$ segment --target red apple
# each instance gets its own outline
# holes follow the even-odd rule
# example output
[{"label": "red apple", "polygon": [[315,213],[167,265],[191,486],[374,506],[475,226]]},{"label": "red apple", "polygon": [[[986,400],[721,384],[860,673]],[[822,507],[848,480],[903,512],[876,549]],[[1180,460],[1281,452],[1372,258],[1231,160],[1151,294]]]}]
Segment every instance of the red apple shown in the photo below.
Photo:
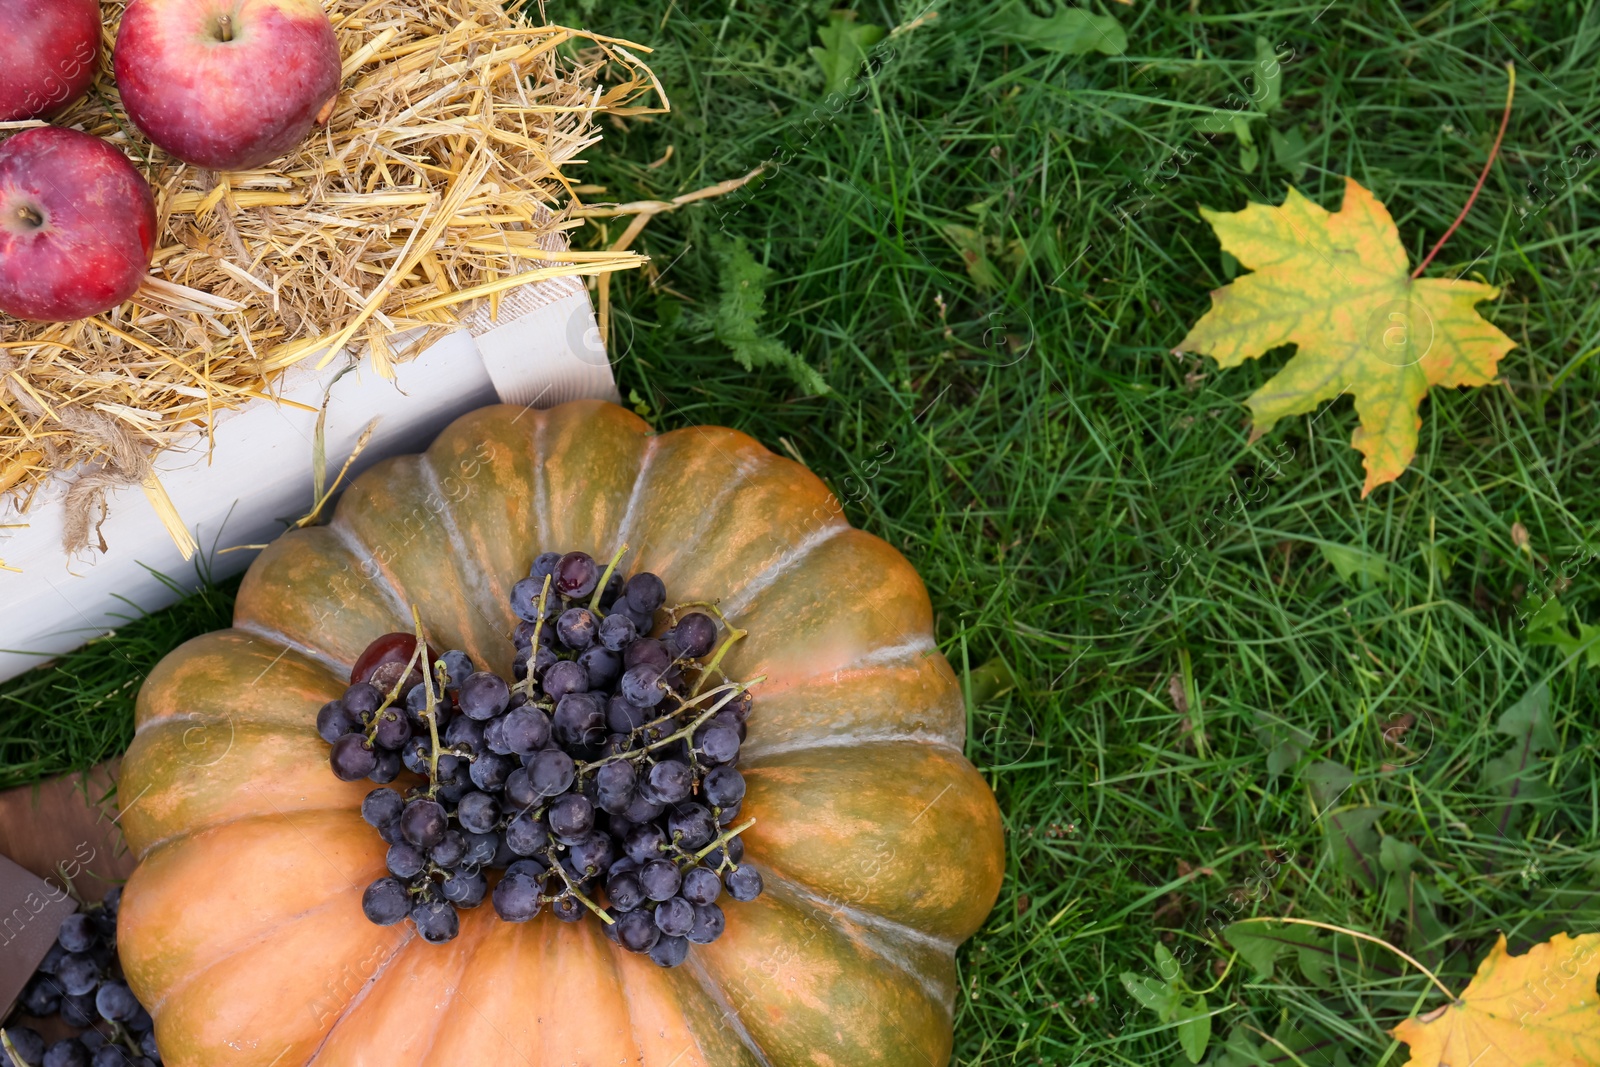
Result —
[{"label": "red apple", "polygon": [[0,0],[0,121],[26,120],[54,114],[84,95],[97,72],[101,37],[101,20],[98,0]]},{"label": "red apple", "polygon": [[123,104],[133,122],[156,144],[186,163],[221,171],[256,168],[288,152],[330,115],[341,81],[341,60],[332,24],[317,0],[133,0],[124,13],[114,51],[114,69]]},{"label": "red apple", "polygon": [[112,309],[132,296],[147,273],[153,251],[156,222],[155,205],[149,185],[123,154],[102,139],[62,127],[37,127],[16,134],[0,146],[0,311],[19,318],[43,321],[71,321]]}]

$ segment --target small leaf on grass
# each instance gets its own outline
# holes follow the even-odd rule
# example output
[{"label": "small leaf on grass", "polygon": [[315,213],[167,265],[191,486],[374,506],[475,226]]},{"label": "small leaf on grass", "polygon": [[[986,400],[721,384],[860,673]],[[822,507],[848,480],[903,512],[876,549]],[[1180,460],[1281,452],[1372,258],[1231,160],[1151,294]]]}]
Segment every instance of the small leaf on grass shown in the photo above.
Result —
[{"label": "small leaf on grass", "polygon": [[1373,826],[1384,813],[1380,808],[1362,806],[1328,811],[1323,817],[1324,835],[1335,867],[1371,890],[1378,889],[1380,881],[1376,858],[1380,842]]},{"label": "small leaf on grass", "polygon": [[1080,55],[1095,51],[1108,55],[1121,55],[1126,51],[1127,40],[1125,31],[1113,17],[1097,15],[1082,8],[1061,8],[1048,18],[1037,17],[1020,4],[1014,3],[1003,8],[994,15],[991,25],[998,33],[1026,46],[1071,55]]},{"label": "small leaf on grass", "polygon": [[1319,542],[1318,547],[1323,558],[1331,565],[1342,580],[1358,587],[1365,587],[1370,583],[1383,583],[1389,578],[1388,563],[1384,557],[1368,551],[1348,546]]},{"label": "small leaf on grass", "polygon": [[1496,732],[1513,738],[1514,744],[1505,753],[1484,763],[1483,784],[1503,797],[1505,802],[1491,813],[1490,822],[1493,831],[1500,835],[1509,834],[1520,823],[1525,807],[1549,800],[1554,793],[1545,780],[1543,761],[1537,759],[1538,754],[1557,750],[1557,740],[1549,721],[1550,691],[1547,685],[1539,684],[1500,716],[1496,724]]},{"label": "small leaf on grass", "polygon": [[686,328],[714,338],[729,348],[735,360],[748,371],[760,366],[773,366],[785,370],[794,382],[814,395],[829,393],[829,387],[817,372],[779,340],[764,333],[763,322],[766,312],[767,289],[774,272],[755,258],[742,238],[729,241],[719,241],[714,246],[721,268],[721,293],[710,313],[686,313],[684,317]]},{"label": "small leaf on grass", "polygon": [[988,290],[1000,287],[1003,283],[988,255],[988,240],[975,229],[957,224],[945,224],[940,227],[941,234],[960,252],[967,272],[980,289]]},{"label": "small leaf on grass", "polygon": [[1272,149],[1275,162],[1289,172],[1297,181],[1301,179],[1308,167],[1309,148],[1300,127],[1295,125],[1285,134],[1269,127],[1268,139]]},{"label": "small leaf on grass", "polygon": [[1305,731],[1264,711],[1257,710],[1253,712],[1255,724],[1252,728],[1256,737],[1267,751],[1266,768],[1269,778],[1274,780],[1285,771],[1293,767],[1304,754],[1304,750],[1313,744],[1314,738]]},{"label": "small leaf on grass", "polygon": [[1566,623],[1567,612],[1555,596],[1546,600],[1532,594],[1526,601],[1532,610],[1526,625],[1528,646],[1551,646],[1557,648],[1572,670],[1585,661],[1589,667],[1600,667],[1600,626],[1586,624],[1574,617],[1572,621],[1577,631],[1575,636]]},{"label": "small leaf on grass", "polygon": [[808,51],[822,69],[825,93],[843,93],[867,57],[869,49],[883,39],[885,32],[883,28],[872,24],[857,22],[857,13],[853,11],[831,11],[827,24],[817,31],[823,46],[812,46]]},{"label": "small leaf on grass", "polygon": [[1367,472],[1361,496],[1399,477],[1416,455],[1421,402],[1433,386],[1482,386],[1495,380],[1499,361],[1516,344],[1476,312],[1475,305],[1500,295],[1497,287],[1460,278],[1411,278],[1407,254],[1391,216],[1380,201],[1353,179],[1347,179],[1343,207],[1331,214],[1291,187],[1282,206],[1250,204],[1237,213],[1200,209],[1226,250],[1255,272],[1211,293],[1212,306],[1173,351],[1211,355],[1225,369],[1291,342],[1299,350],[1280,371],[1248,398],[1257,438],[1286,416],[1306,413],[1347,392],[1353,396],[1360,421],[1351,443],[1363,456]]},{"label": "small leaf on grass", "polygon": [[1210,1037],[1212,1022],[1205,996],[1197,993],[1194,1003],[1182,1006],[1178,1011],[1179,1024],[1177,1029],[1180,1045],[1191,1063],[1198,1064],[1204,1056]]},{"label": "small leaf on grass", "polygon": [[1177,993],[1169,984],[1150,976],[1143,976],[1128,972],[1122,972],[1119,976],[1120,981],[1129,994],[1144,1007],[1156,1012],[1164,1018],[1169,1014],[1177,998]]},{"label": "small leaf on grass", "polygon": [[1282,69],[1277,57],[1274,45],[1266,37],[1256,36],[1254,40],[1256,51],[1256,62],[1252,77],[1258,80],[1260,91],[1247,85],[1247,90],[1263,113],[1270,113],[1278,107],[1281,99],[1281,87]]},{"label": "small leaf on grass", "polygon": [[1354,773],[1343,765],[1332,761],[1319,761],[1306,768],[1304,775],[1319,813],[1337,801],[1354,784]]},{"label": "small leaf on grass", "polygon": [[1292,952],[1302,974],[1309,983],[1320,988],[1330,988],[1332,973],[1373,973],[1395,978],[1400,972],[1381,961],[1365,961],[1359,952],[1357,942],[1346,935],[1335,935],[1304,925],[1266,921],[1249,921],[1231,924],[1223,932],[1224,938],[1263,979],[1272,979],[1277,959]]}]

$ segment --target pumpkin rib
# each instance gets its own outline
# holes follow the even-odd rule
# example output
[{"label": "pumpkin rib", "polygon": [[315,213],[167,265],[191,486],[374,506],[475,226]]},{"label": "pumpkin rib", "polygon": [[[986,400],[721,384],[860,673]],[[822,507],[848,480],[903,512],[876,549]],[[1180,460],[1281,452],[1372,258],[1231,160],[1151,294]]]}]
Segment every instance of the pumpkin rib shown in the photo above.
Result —
[{"label": "pumpkin rib", "polygon": [[[135,706],[135,734],[178,717],[193,718],[197,712],[236,717],[241,709],[222,706],[236,700],[239,693],[257,694],[260,681],[283,665],[290,678],[279,674],[269,686],[273,698],[291,689],[302,698],[289,709],[276,708],[279,701],[271,699],[251,711],[270,716],[269,721],[288,721],[288,715],[301,715],[342,694],[344,681],[328,672],[324,664],[297,653],[294,649],[235,629],[224,629],[192,638],[153,668],[142,685]],[[263,662],[262,668],[251,677],[250,671]],[[277,654],[268,659],[265,653],[275,650]]]},{"label": "pumpkin rib", "polygon": [[871,732],[866,731],[807,739],[800,739],[766,745],[747,741],[741,748],[741,758],[757,760],[769,757],[827,748],[848,748],[863,744],[921,744],[945,748],[960,754],[962,748],[946,738],[931,734],[900,731]]},{"label": "pumpkin rib", "polygon": [[365,1002],[369,993],[389,970],[391,966],[408,947],[418,944],[426,944],[415,932],[414,928],[408,928],[404,939],[400,941],[355,994],[345,1005],[306,1062],[305,1067],[310,1067],[318,1061],[323,1051],[341,1025],[356,1011],[357,1007]]},{"label": "pumpkin rib", "polygon": [[377,586],[395,616],[409,622],[408,605],[399,583],[386,564],[379,560],[376,551],[359,535],[347,525],[341,522],[336,511],[334,518],[325,526],[357,561],[371,561],[376,574],[370,581]]},{"label": "pumpkin rib", "polygon": [[772,1061],[759,1042],[747,1027],[719,982],[706,968],[704,962],[692,951],[682,966],[693,976],[698,986],[720,1011],[720,1017],[735,1034],[761,1067],[773,1067]]},{"label": "pumpkin rib", "polygon": [[809,673],[787,673],[759,685],[753,692],[758,701],[764,694],[786,690],[823,676],[847,670],[896,665],[937,652],[936,642],[931,634],[915,636],[897,644],[870,649],[848,663],[840,665],[825,665]]},{"label": "pumpkin rib", "polygon": [[497,576],[479,565],[478,557],[470,549],[455,512],[454,503],[444,491],[437,467],[429,451],[420,455],[421,465],[431,491],[443,504],[439,512],[449,542],[453,549],[450,571],[459,590],[462,576],[456,570],[460,567],[470,568],[470,578],[480,585],[481,597],[467,597],[467,602],[490,624],[504,629],[504,621],[484,614],[483,603],[505,605],[509,598],[509,588],[504,587]]},{"label": "pumpkin rib", "polygon": [[653,435],[646,440],[640,466],[635,478],[628,502],[619,521],[616,539],[619,546],[630,542],[640,500],[655,458],[660,452],[659,443],[661,435]]},{"label": "pumpkin rib", "polygon": [[236,614],[233,627],[250,635],[279,645],[305,658],[310,659],[327,669],[336,679],[341,671],[348,673],[349,665],[341,662],[322,649],[302,642],[274,628],[248,617],[241,618]]},{"label": "pumpkin rib", "polygon": [[752,601],[784,575],[790,568],[800,566],[813,551],[848,530],[856,529],[840,517],[833,523],[807,534],[793,547],[748,580],[719,607],[727,617],[733,618],[743,614],[749,607]]},{"label": "pumpkin rib", "polygon": [[544,468],[546,431],[549,420],[543,410],[534,409],[529,412],[534,416],[534,425],[530,437],[533,483],[531,495],[535,520],[536,545],[550,545],[552,539],[549,511],[550,507],[548,478]]}]

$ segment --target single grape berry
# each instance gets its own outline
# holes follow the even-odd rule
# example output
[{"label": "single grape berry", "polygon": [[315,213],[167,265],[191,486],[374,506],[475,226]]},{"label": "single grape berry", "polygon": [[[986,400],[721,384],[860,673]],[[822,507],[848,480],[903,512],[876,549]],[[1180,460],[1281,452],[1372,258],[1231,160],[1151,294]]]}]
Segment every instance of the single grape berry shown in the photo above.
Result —
[{"label": "single grape berry", "polygon": [[731,765],[720,765],[707,772],[702,782],[702,794],[708,802],[718,807],[727,807],[740,802],[745,795],[746,785],[743,776]]},{"label": "single grape berry", "polygon": [[684,936],[669,936],[664,934],[648,952],[653,962],[664,968],[671,968],[682,964],[687,957],[689,942]]},{"label": "single grape berry", "polygon": [[659,928],[655,925],[651,912],[646,910],[636,910],[622,914],[616,921],[617,940],[622,947],[632,952],[641,953],[647,952],[657,943],[661,935]]},{"label": "single grape berry", "polygon": [[405,840],[420,849],[430,849],[442,839],[448,827],[448,818],[443,806],[436,801],[420,797],[407,803],[400,816],[401,830]]},{"label": "single grape berry", "polygon": [[404,885],[396,877],[383,877],[372,882],[363,893],[362,908],[369,921],[382,926],[393,925],[407,918],[411,909],[410,897]]},{"label": "single grape berry", "polygon": [[695,659],[707,655],[715,644],[717,632],[717,624],[709,615],[699,612],[692,612],[685,615],[678,623],[671,632],[672,641],[676,646],[680,656]]},{"label": "single grape berry", "polygon": [[725,874],[723,880],[730,897],[737,901],[747,902],[755,899],[763,891],[763,881],[761,875],[751,866],[740,866]]},{"label": "single grape berry", "polygon": [[600,569],[594,559],[584,552],[574,551],[566,554],[560,558],[552,574],[553,586],[561,595],[574,599],[579,599],[590,596],[598,584]]},{"label": "single grape berry", "polygon": [[480,870],[456,870],[450,872],[440,886],[440,893],[446,900],[460,908],[472,908],[480,905],[487,892],[487,879]]},{"label": "single grape berry", "polygon": [[90,915],[83,913],[74,913],[62,920],[58,932],[57,942],[69,953],[78,953],[87,952],[97,941],[97,931],[93,920]]},{"label": "single grape berry", "polygon": [[380,787],[369,792],[363,801],[361,811],[363,819],[371,826],[378,828],[395,820],[404,808],[405,802],[400,793],[387,787]]},{"label": "single grape berry", "polygon": [[646,863],[661,856],[665,848],[667,839],[664,831],[659,827],[651,823],[645,822],[633,828],[624,839],[624,850],[626,855],[642,866]]},{"label": "single grape berry", "polygon": [[689,766],[685,763],[675,760],[662,760],[652,767],[646,778],[653,796],[661,802],[671,804],[683,800],[689,796],[693,786],[693,775]]},{"label": "single grape berry", "polygon": [[619,911],[626,912],[632,911],[641,906],[648,897],[636,873],[628,870],[611,875],[606,882],[606,892],[610,901]]},{"label": "single grape berry", "polygon": [[591,689],[608,689],[615,685],[622,671],[621,659],[619,655],[599,646],[591,646],[579,655],[577,661],[585,670]]},{"label": "single grape berry", "polygon": [[429,850],[428,857],[431,862],[442,868],[454,868],[464,860],[468,847],[466,839],[460,830],[448,830],[439,842]]},{"label": "single grape berry", "polygon": [[522,811],[508,822],[505,832],[505,842],[511,852],[521,856],[530,856],[544,848],[549,842],[548,830],[544,823],[534,818],[532,811]]},{"label": "single grape berry", "polygon": [[662,642],[649,638],[641,638],[626,648],[623,653],[624,667],[629,669],[639,666],[655,667],[659,671],[664,671],[671,665],[671,657]]},{"label": "single grape berry", "polygon": [[649,572],[640,572],[629,579],[624,588],[624,594],[631,608],[640,612],[653,612],[659,609],[665,601],[666,592],[664,583],[658,576]]},{"label": "single grape berry", "polygon": [[700,865],[684,873],[681,890],[682,897],[692,904],[703,905],[714,903],[722,888],[721,882],[714,870]]},{"label": "single grape berry", "polygon": [[353,781],[365,778],[377,769],[378,757],[373,747],[369,745],[362,734],[350,733],[341,737],[334,743],[330,752],[330,765],[336,777],[344,781]]},{"label": "single grape berry", "polygon": [[589,681],[587,671],[581,664],[573,660],[558,660],[545,671],[541,680],[545,693],[550,699],[558,702],[569,694],[588,691]]},{"label": "single grape berry", "polygon": [[666,694],[661,682],[662,671],[652,665],[642,664],[625,670],[620,681],[620,693],[631,703],[642,708],[649,708],[660,704]]},{"label": "single grape berry", "polygon": [[54,1043],[45,1051],[42,1061],[43,1067],[91,1067],[91,1053],[83,1043],[75,1038],[66,1038]]},{"label": "single grape berry", "polygon": [[552,718],[552,733],[557,743],[569,751],[597,745],[603,742],[606,734],[602,700],[598,694],[578,691],[560,698]]},{"label": "single grape berry", "polygon": [[40,1035],[33,1028],[18,1026],[6,1026],[6,1033],[21,1060],[20,1064],[0,1050],[0,1067],[30,1067],[42,1063],[47,1048]]},{"label": "single grape berry", "polygon": [[506,682],[496,674],[480,670],[468,676],[462,684],[457,702],[463,714],[477,721],[485,721],[505,711],[509,704],[510,690]]},{"label": "single grape berry", "polygon": [[67,994],[63,996],[60,1011],[60,1017],[69,1026],[81,1029],[92,1026],[98,1017],[92,992],[84,994]]},{"label": "single grape berry", "polygon": [[50,976],[38,976],[33,979],[25,989],[19,1003],[25,1013],[37,1017],[43,1017],[56,1014],[60,1007],[62,992],[57,983],[50,980]]},{"label": "single grape berry", "polygon": [[402,880],[408,880],[420,874],[426,865],[426,857],[420,849],[405,841],[401,841],[390,846],[386,854],[386,865],[391,874]]},{"label": "single grape berry", "polygon": [[574,761],[567,753],[555,748],[545,748],[534,754],[527,766],[534,789],[540,796],[551,797],[564,793],[572,783],[576,772]]},{"label": "single grape berry", "polygon": [[663,901],[677,895],[681,884],[681,876],[677,867],[669,860],[657,858],[643,863],[638,873],[640,881],[650,899],[657,901]]},{"label": "single grape berry", "polygon": [[478,789],[491,792],[495,792],[502,789],[509,774],[518,767],[514,757],[485,751],[469,764],[469,778]]},{"label": "single grape berry", "polygon": [[654,911],[655,922],[664,935],[680,937],[686,936],[693,927],[694,919],[693,905],[681,896],[674,896],[660,903]]},{"label": "single grape berry", "polygon": [[689,850],[698,850],[711,842],[717,835],[716,822],[710,810],[703,805],[696,803],[685,803],[672,810],[668,816],[668,832],[679,847]]},{"label": "single grape berry", "polygon": [[486,833],[492,831],[499,817],[499,805],[493,796],[487,793],[475,791],[465,795],[457,804],[456,818],[464,830],[475,833]]},{"label": "single grape berry", "polygon": [[631,618],[620,612],[613,612],[600,621],[598,632],[598,639],[602,646],[610,651],[620,653],[638,637],[638,630]]},{"label": "single grape berry", "polygon": [[396,709],[392,707],[379,714],[377,726],[374,731],[374,743],[380,747],[389,750],[398,750],[412,737],[412,730],[410,721]]},{"label": "single grape berry", "polygon": [[430,943],[443,943],[453,939],[459,934],[459,920],[455,907],[449,903],[440,901],[418,903],[411,911],[411,918],[421,936]]},{"label": "single grape berry", "polygon": [[593,645],[598,637],[599,621],[589,609],[580,606],[568,608],[557,618],[556,633],[561,642],[574,651],[581,651]]},{"label": "single grape berry", "polygon": [[705,731],[699,742],[698,751],[709,762],[717,764],[727,764],[732,762],[739,756],[740,740],[736,729],[722,726],[713,726]]},{"label": "single grape berry", "polygon": [[527,922],[537,915],[540,908],[541,885],[532,877],[520,871],[514,872],[509,870],[495,887],[492,894],[492,904],[497,915],[506,922]]},{"label": "single grape berry", "polygon": [[691,941],[698,944],[708,944],[716,940],[725,929],[725,916],[720,907],[714,903],[694,906],[695,916],[694,925],[687,937]]},{"label": "single grape berry", "polygon": [[343,700],[335,700],[324,704],[317,714],[316,725],[319,736],[325,741],[331,744],[347,733],[353,732],[359,729],[360,723],[351,715]]},{"label": "single grape berry", "polygon": [[575,896],[564,894],[552,902],[551,907],[552,913],[563,922],[576,923],[582,919],[585,909]]},{"label": "single grape berry", "polygon": [[504,717],[502,731],[508,751],[519,756],[529,755],[548,744],[551,731],[551,723],[547,714],[537,707],[524,706],[510,710]]},{"label": "single grape berry", "polygon": [[[540,617],[538,608],[541,591],[544,585],[543,578],[529,578],[520,580],[513,585],[509,598],[511,610],[519,619],[532,623],[537,621]],[[556,591],[553,586],[546,595],[547,601],[556,599]]]},{"label": "single grape berry", "polygon": [[377,687],[367,682],[358,682],[348,688],[340,699],[349,713],[357,722],[366,723],[382,704],[384,696]]},{"label": "single grape berry", "polygon": [[589,834],[569,846],[568,858],[573,868],[581,878],[586,879],[594,876],[607,869],[616,857],[612,840],[609,834],[596,831]]},{"label": "single grape berry", "polygon": [[581,794],[568,793],[557,797],[548,808],[548,818],[550,829],[561,842],[569,845],[584,837],[593,829],[595,820],[593,804]]}]

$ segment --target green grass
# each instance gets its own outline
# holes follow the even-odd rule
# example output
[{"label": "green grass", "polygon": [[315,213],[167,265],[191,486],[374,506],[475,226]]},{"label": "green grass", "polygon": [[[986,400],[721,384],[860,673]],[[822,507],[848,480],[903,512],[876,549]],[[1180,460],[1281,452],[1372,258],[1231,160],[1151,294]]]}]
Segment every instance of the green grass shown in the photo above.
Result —
[{"label": "green grass", "polygon": [[[635,246],[653,258],[648,271],[617,279],[614,348],[622,390],[658,428],[723,422],[797,455],[836,488],[851,520],[904,550],[934,595],[941,647],[972,686],[969,753],[998,793],[1007,828],[1007,880],[990,921],[962,952],[955,1055],[962,1064],[1173,1064],[1186,1062],[1173,1028],[1133,1003],[1118,975],[1154,975],[1157,941],[1181,957],[1189,989],[1211,988],[1213,1063],[1227,1034],[1282,1030],[1306,1064],[1403,1064],[1385,1030],[1440,999],[1416,972],[1385,952],[1344,952],[1323,991],[1286,960],[1265,980],[1218,942],[1215,928],[1244,915],[1289,915],[1345,925],[1409,948],[1459,991],[1501,929],[1519,946],[1561,930],[1600,930],[1600,814],[1595,673],[1530,640],[1519,620],[1529,594],[1551,594],[1587,621],[1600,616],[1600,567],[1561,563],[1600,544],[1600,496],[1594,492],[1600,333],[1600,169],[1600,12],[1578,3],[1108,4],[1130,40],[1123,57],[1036,52],[996,34],[1002,3],[953,4],[890,40],[876,71],[830,104],[811,55],[829,5],[647,0],[629,5],[552,4],[549,15],[657,46],[651,60],[676,110],[609,128],[587,171],[617,201],[674,196],[770,164],[744,193],[656,218]],[[1505,290],[1481,310],[1517,341],[1496,387],[1430,395],[1413,469],[1364,501],[1347,398],[1250,443],[1243,400],[1285,361],[1283,351],[1233,371],[1168,354],[1230,274],[1198,210],[1281,200],[1286,182],[1335,209],[1348,174],[1386,202],[1415,261],[1465,203],[1493,139],[1513,58],[1519,93],[1504,148],[1473,211],[1428,271],[1437,278],[1472,270]],[[93,758],[124,738],[130,687],[163,644],[214,624],[220,601],[75,657],[67,669],[9,686],[0,700],[0,773],[12,782]],[[1192,125],[1246,90],[1259,36],[1288,45],[1280,109],[1252,127],[1265,158],[1245,174],[1234,136],[1206,139]],[[1495,722],[1536,685],[1548,684],[1553,743],[1531,763],[1544,789],[1508,810],[1489,764],[1517,745]],[[771,271],[763,310],[718,295],[752,276],[739,244]],[[1303,136],[1305,172],[1296,179],[1269,149],[1267,128]],[[1381,837],[1420,850],[1409,875],[1375,867]],[[863,2],[860,22],[901,27],[927,9]],[[1321,546],[1354,548],[1379,576],[1340,578]],[[1349,789],[1316,815],[1328,761],[1349,769]],[[1404,749],[1385,743],[1384,724],[1413,715]],[[802,387],[791,356],[820,374],[826,394]],[[1375,877],[1335,856],[1354,841]],[[1415,917],[1395,902],[1401,889],[1428,903]]]}]

